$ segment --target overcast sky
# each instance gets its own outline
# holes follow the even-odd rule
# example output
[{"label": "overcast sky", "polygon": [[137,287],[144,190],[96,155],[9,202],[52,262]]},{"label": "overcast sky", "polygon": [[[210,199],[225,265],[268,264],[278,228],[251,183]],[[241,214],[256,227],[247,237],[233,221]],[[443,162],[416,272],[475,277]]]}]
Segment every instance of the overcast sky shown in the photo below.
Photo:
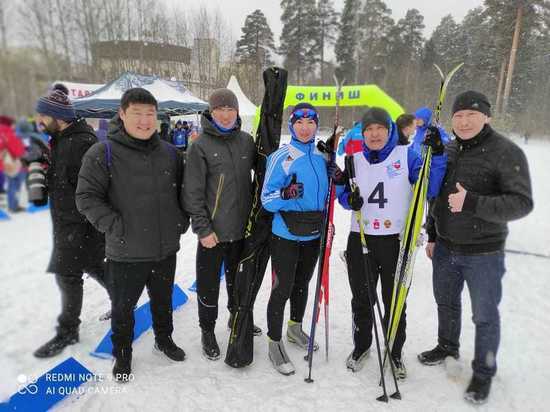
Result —
[{"label": "overcast sky", "polygon": [[[417,8],[424,17],[425,31],[424,35],[428,38],[434,28],[438,25],[442,17],[448,14],[452,14],[459,23],[469,10],[482,5],[484,0],[385,0],[385,2],[392,11],[392,17],[396,20],[403,18],[408,8]],[[204,4],[208,7],[217,7],[221,10],[227,21],[235,30],[233,34],[238,39],[241,33],[240,29],[244,23],[245,17],[256,9],[261,9],[265,15],[275,35],[276,44],[278,45],[280,33],[282,27],[280,19],[281,15],[280,1],[276,0],[234,0],[230,1],[226,0],[194,0],[193,5]],[[337,11],[341,11],[345,0],[333,0]]]}]

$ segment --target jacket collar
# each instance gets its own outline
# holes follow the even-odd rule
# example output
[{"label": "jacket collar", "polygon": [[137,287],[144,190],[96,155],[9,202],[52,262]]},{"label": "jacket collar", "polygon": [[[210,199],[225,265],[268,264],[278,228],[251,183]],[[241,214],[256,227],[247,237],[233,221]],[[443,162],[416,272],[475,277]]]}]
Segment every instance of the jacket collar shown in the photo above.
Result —
[{"label": "jacket collar", "polygon": [[482,130],[474,137],[472,139],[464,140],[459,137],[453,132],[456,138],[456,140],[460,150],[468,150],[479,145],[484,142],[492,131],[492,129],[489,124],[486,124]]}]

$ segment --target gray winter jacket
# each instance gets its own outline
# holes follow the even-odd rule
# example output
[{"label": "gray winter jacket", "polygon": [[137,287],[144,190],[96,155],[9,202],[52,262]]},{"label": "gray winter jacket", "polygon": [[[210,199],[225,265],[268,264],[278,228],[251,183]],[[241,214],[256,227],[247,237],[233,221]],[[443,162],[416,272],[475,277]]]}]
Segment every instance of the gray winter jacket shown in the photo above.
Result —
[{"label": "gray winter jacket", "polygon": [[235,241],[243,238],[246,224],[251,207],[252,197],[252,178],[251,171],[255,163],[256,150],[252,137],[247,133],[240,131],[240,119],[237,127],[232,132],[223,133],[216,128],[209,113],[204,111],[201,120],[203,132],[191,146],[187,154],[184,187],[182,192],[184,208],[189,213],[193,232],[197,234],[199,238],[203,238],[214,232],[220,242]]},{"label": "gray winter jacket", "polygon": [[188,228],[189,220],[179,203],[183,170],[183,161],[177,151],[166,142],[162,142],[156,132],[149,141],[141,141],[129,137],[117,115],[111,123],[108,138],[111,150],[110,163],[106,143],[97,143],[85,154],[79,175],[76,196],[76,203],[79,211],[100,231],[105,233],[106,243],[106,256],[111,260],[124,262],[159,261],[176,253],[180,246],[179,242],[181,234]]}]

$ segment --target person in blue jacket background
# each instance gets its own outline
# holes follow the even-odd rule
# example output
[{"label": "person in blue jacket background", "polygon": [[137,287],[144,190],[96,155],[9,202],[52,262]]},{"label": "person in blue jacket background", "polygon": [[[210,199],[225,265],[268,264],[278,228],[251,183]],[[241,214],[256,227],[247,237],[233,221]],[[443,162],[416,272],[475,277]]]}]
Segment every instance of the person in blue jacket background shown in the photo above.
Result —
[{"label": "person in blue jacket background", "polygon": [[170,143],[174,145],[177,149],[184,152],[187,150],[190,132],[189,126],[187,121],[178,120],[176,123],[175,128],[171,131],[170,136]]},{"label": "person in blue jacket background", "polygon": [[307,350],[309,336],[302,331],[302,320],[307,302],[309,282],[312,276],[319,253],[320,234],[328,191],[328,182],[327,159],[315,146],[315,137],[319,122],[318,113],[310,103],[300,103],[293,109],[289,121],[289,129],[292,137],[290,143],[283,146],[269,156],[261,199],[264,208],[274,214],[272,225],[272,236],[270,242],[273,275],[272,288],[267,310],[267,315],[269,346],[269,357],[275,369],[285,375],[293,374],[295,369],[286,352],[281,339],[286,301],[290,298],[290,318],[288,322],[287,335],[288,340]]},{"label": "person in blue jacket background", "polygon": [[[376,284],[380,276],[384,311],[384,324],[388,326],[394,280],[400,246],[399,236],[404,228],[408,210],[412,195],[412,186],[417,180],[422,164],[422,159],[412,146],[397,145],[399,138],[396,124],[391,119],[389,114],[383,109],[374,107],[368,110],[362,117],[363,150],[353,155],[358,190],[352,192],[349,184],[338,193],[339,201],[344,208],[361,212],[370,258],[374,260],[373,266],[378,268],[372,279]],[[348,238],[346,253],[349,280],[352,293],[353,334],[354,348],[348,357],[346,363],[347,367],[355,372],[361,369],[368,354],[372,341],[373,316],[367,293],[368,286],[363,259],[359,224],[352,215],[351,231]],[[423,143],[432,146],[433,154],[429,178],[428,199],[437,197],[446,169],[447,158],[438,128],[431,126]],[[401,353],[405,338],[406,317],[404,308],[393,347],[391,357],[396,367],[397,377],[403,379],[407,376]]]},{"label": "person in blue jacket background", "polygon": [[421,154],[422,145],[425,139],[427,131],[429,127],[437,127],[443,143],[445,145],[450,141],[450,137],[442,127],[438,125],[432,126],[432,117],[433,113],[431,109],[427,107],[421,107],[415,112],[416,124],[416,131],[413,137],[413,141],[411,145],[413,149],[419,154]]}]

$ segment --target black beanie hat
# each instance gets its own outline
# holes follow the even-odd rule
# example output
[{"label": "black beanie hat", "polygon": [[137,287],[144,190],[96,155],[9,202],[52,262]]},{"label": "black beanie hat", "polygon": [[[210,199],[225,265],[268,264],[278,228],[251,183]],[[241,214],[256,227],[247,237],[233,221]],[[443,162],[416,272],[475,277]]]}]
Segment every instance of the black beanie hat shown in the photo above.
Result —
[{"label": "black beanie hat", "polygon": [[490,117],[491,115],[491,105],[487,97],[483,94],[479,92],[473,91],[466,91],[456,96],[455,100],[452,107],[452,115],[461,110],[472,110],[480,112]]},{"label": "black beanie hat", "polygon": [[236,96],[230,89],[225,88],[221,88],[213,91],[209,98],[209,107],[210,111],[220,107],[229,107],[239,111],[239,105],[238,100]]},{"label": "black beanie hat", "polygon": [[391,118],[387,111],[381,108],[377,107],[372,107],[365,112],[363,116],[361,121],[362,125],[362,132],[364,132],[367,127],[372,124],[378,124],[383,126],[390,131]]}]

